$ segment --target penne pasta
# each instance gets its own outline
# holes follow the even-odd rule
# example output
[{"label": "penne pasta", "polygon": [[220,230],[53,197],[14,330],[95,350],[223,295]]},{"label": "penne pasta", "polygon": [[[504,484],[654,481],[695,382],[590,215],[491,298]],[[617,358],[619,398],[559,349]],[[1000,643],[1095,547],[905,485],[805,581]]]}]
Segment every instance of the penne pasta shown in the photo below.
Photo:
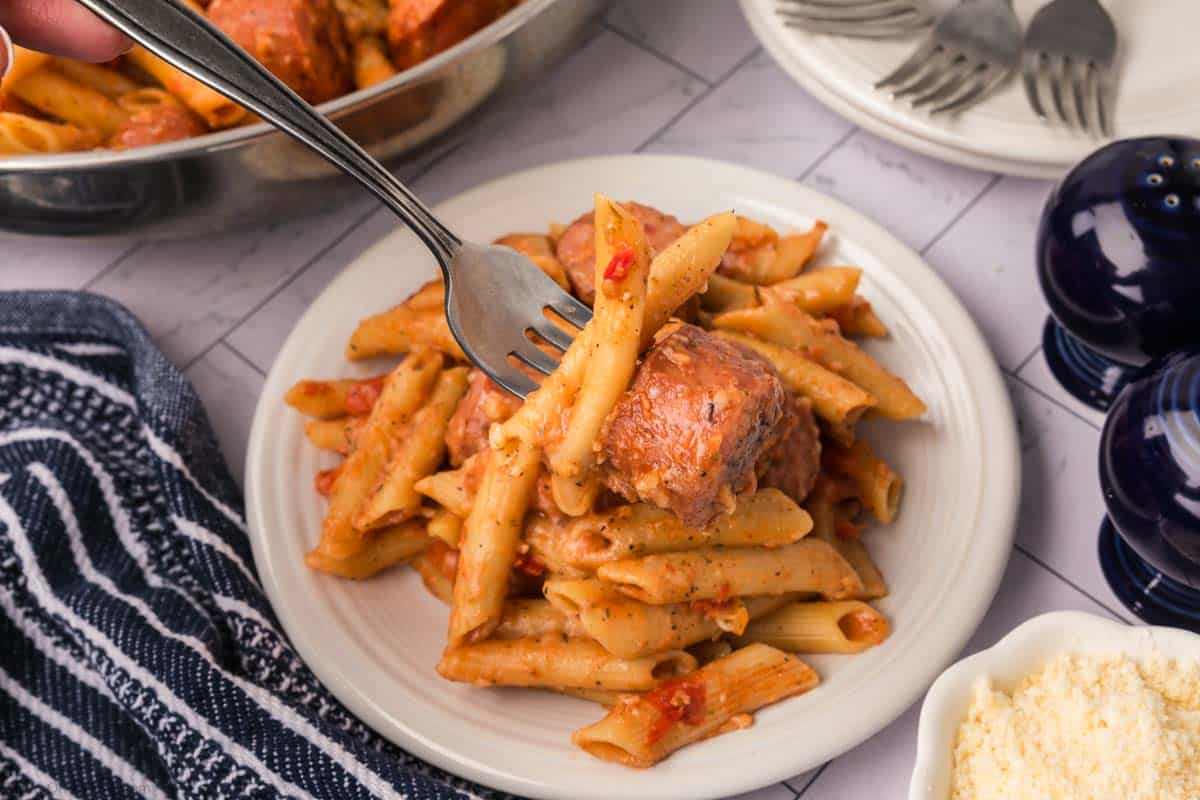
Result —
[{"label": "penne pasta", "polygon": [[396,524],[417,514],[420,508],[422,496],[415,488],[416,482],[432,473],[445,457],[445,436],[449,421],[466,390],[468,370],[465,366],[444,371],[437,377],[426,405],[416,412],[407,435],[395,445],[382,477],[354,519],[354,527],[361,530]]},{"label": "penne pasta", "polygon": [[791,603],[751,623],[737,640],[738,645],[760,642],[787,652],[810,653],[856,654],[880,644],[889,636],[889,624],[880,612],[864,602],[856,600]]},{"label": "penne pasta", "polygon": [[709,639],[692,645],[687,648],[687,652],[693,655],[701,666],[730,655],[734,649],[731,643],[725,639]]},{"label": "penne pasta", "polygon": [[363,425],[363,420],[359,418],[340,418],[331,420],[314,420],[304,423],[305,434],[309,441],[319,449],[331,451],[347,456],[352,450]]},{"label": "penne pasta", "polygon": [[706,289],[701,296],[701,309],[710,312],[721,312],[759,306],[758,287],[714,272],[709,278]]},{"label": "penne pasta", "polygon": [[304,415],[323,420],[337,419],[349,415],[362,416],[369,413],[382,389],[386,376],[363,379],[347,379],[323,381],[311,380],[299,381],[289,389],[284,398],[286,403]]},{"label": "penne pasta", "polygon": [[545,599],[537,598],[520,598],[514,597],[507,600],[498,625],[492,635],[496,639],[515,639],[536,638],[549,634],[554,634],[575,638],[588,636],[577,617],[565,614]]},{"label": "penne pasta", "polygon": [[311,568],[333,575],[350,579],[364,579],[372,576],[387,568],[410,560],[421,554],[430,542],[422,520],[412,520],[402,524],[378,530],[354,552],[343,555],[334,555],[317,548],[306,554],[306,564]]},{"label": "penne pasta", "polygon": [[611,707],[621,702],[638,697],[638,693],[609,691],[611,690],[562,687],[557,687],[550,690],[561,694],[596,703],[607,708]]},{"label": "penne pasta", "polygon": [[877,404],[876,398],[857,385],[802,355],[796,350],[763,341],[752,336],[721,330],[716,334],[754,350],[771,362],[788,388],[811,400],[816,415],[829,424],[831,432],[840,441],[854,441],[854,427],[865,412]]},{"label": "penne pasta", "polygon": [[597,758],[632,767],[649,767],[685,745],[726,731],[745,727],[752,722],[747,715],[761,707],[812,689],[820,681],[815,671],[793,656],[763,644],[754,644],[708,664],[695,673],[663,684],[635,701],[615,704],[604,719],[574,733],[574,743]]},{"label": "penne pasta", "polygon": [[467,459],[459,469],[437,472],[418,480],[414,485],[416,491],[433,500],[450,512],[464,519],[470,514],[475,495],[467,489],[467,476],[479,468],[479,462],[487,458],[487,451],[482,451]]},{"label": "penne pasta", "polygon": [[712,548],[680,553],[659,554],[604,564],[597,571],[598,577],[615,585],[619,591],[647,603],[660,604],[761,594],[781,594],[787,592],[815,592],[827,599],[844,599],[861,590],[861,583],[851,566],[826,542],[809,538],[796,543],[773,549],[757,548]]},{"label": "penne pasta", "polygon": [[547,236],[539,234],[524,234],[518,233],[508,235],[496,240],[495,244],[509,247],[529,257],[532,262],[568,293],[571,289],[565,269],[554,254],[554,242]]},{"label": "penne pasta", "polygon": [[6,90],[41,112],[82,129],[96,131],[102,140],[107,140],[127,115],[113,100],[96,90],[78,83],[55,71],[44,68],[36,70],[9,84]]},{"label": "penne pasta", "polygon": [[552,571],[576,570],[590,572],[607,562],[649,554],[697,549],[709,546],[753,546],[776,547],[798,541],[812,529],[812,521],[807,513],[779,490],[768,489],[740,497],[734,512],[717,517],[708,527],[698,530],[686,526],[671,512],[645,504],[626,506],[564,522],[543,518],[533,520],[527,528],[526,541],[540,553],[547,553],[562,569],[551,567]]},{"label": "penne pasta", "polygon": [[451,577],[447,576],[442,568],[444,550],[440,551],[437,547],[438,540],[431,538],[429,543],[426,547],[412,562],[414,568],[420,576],[423,584],[429,593],[447,605],[452,602],[453,588],[453,581]]},{"label": "penne pasta", "polygon": [[412,307],[402,304],[386,312],[362,320],[352,335],[346,351],[347,360],[356,361],[386,355],[401,355],[419,348],[431,348],[462,362],[468,360],[455,339],[440,308],[429,309]]},{"label": "penne pasta", "polygon": [[764,290],[762,294],[764,305],[758,308],[737,310],[717,316],[712,323],[719,329],[753,335],[777,345],[801,349],[816,362],[856,384],[875,398],[875,409],[880,415],[894,419],[916,418],[925,412],[925,405],[911,390],[903,380],[888,371],[856,345],[774,294],[772,290]]},{"label": "penne pasta", "polygon": [[351,39],[357,40],[363,37],[376,37],[385,35],[387,30],[388,4],[383,0],[335,0],[335,5],[345,25],[347,33]]},{"label": "penne pasta", "polygon": [[356,88],[361,89],[380,83],[396,75],[398,71],[392,63],[388,54],[385,42],[377,36],[363,36],[354,40],[351,57]]},{"label": "penne pasta", "polygon": [[773,284],[771,290],[809,314],[823,314],[837,308],[846,306],[855,296],[861,276],[861,270],[853,267],[825,267]]},{"label": "penne pasta", "polygon": [[328,560],[349,557],[363,548],[367,535],[354,527],[353,522],[398,446],[398,439],[411,417],[421,405],[440,370],[442,359],[440,355],[427,351],[414,354],[399,365],[386,379],[382,393],[358,435],[356,445],[346,461],[332,491],[318,546],[310,555],[310,566],[317,568]]},{"label": "penne pasta", "polygon": [[437,667],[439,674],[449,680],[472,683],[478,686],[508,686],[598,689],[623,692],[649,690],[658,683],[696,670],[696,660],[684,651],[672,651],[630,660],[616,658],[592,640],[564,637],[558,633],[540,637],[508,640],[493,640],[447,649]]},{"label": "penne pasta", "polygon": [[862,502],[864,507],[880,522],[888,523],[894,520],[898,512],[902,484],[902,480],[887,464],[877,457],[867,443],[861,440],[848,447],[832,443],[824,449],[822,459],[835,474],[843,475],[853,483],[857,496]]},{"label": "penne pasta", "polygon": [[20,82],[29,75],[46,67],[51,61],[52,57],[48,54],[22,47],[15,44],[12,49],[12,61],[0,86],[6,93],[14,85]]},{"label": "penne pasta", "polygon": [[63,58],[53,58],[50,63],[51,69],[78,84],[89,88],[114,100],[136,91],[140,88],[136,82],[117,70],[106,66]]},{"label": "penne pasta", "polygon": [[442,509],[435,512],[428,522],[428,533],[431,537],[445,542],[449,547],[456,548],[460,545],[463,518],[451,511]]},{"label": "penne pasta", "polygon": [[888,590],[882,574],[870,556],[866,548],[860,541],[843,537],[837,533],[837,511],[827,499],[820,497],[821,492],[814,492],[805,505],[814,522],[813,536],[831,544],[854,569],[862,584],[862,590],[850,598],[860,600],[872,600],[887,596]]},{"label": "penne pasta", "polygon": [[826,223],[817,220],[809,231],[803,234],[795,234],[782,237],[777,243],[775,256],[764,282],[771,284],[792,278],[802,271],[812,259],[820,245],[827,229]]},{"label": "penne pasta", "polygon": [[[585,633],[615,655],[626,658],[635,658],[654,653],[683,648],[718,636],[725,632],[712,604],[687,602],[661,605],[651,605],[623,594],[610,584],[594,579],[575,580],[551,579],[542,587],[547,600],[565,614],[577,618]],[[745,620],[736,632],[741,631],[749,620],[763,616],[795,599],[797,594],[742,597],[739,605],[745,611]]]},{"label": "penne pasta", "polygon": [[139,45],[134,47],[125,55],[126,59],[148,74],[164,88],[202,118],[211,129],[222,129],[234,126],[243,120],[248,112],[233,101],[192,78],[151,53]]},{"label": "penne pasta", "polygon": [[641,340],[646,300],[646,284],[650,259],[641,223],[628,211],[601,194],[596,194],[595,206],[596,293],[593,318],[587,326],[591,333],[585,363],[580,369],[585,375],[571,406],[565,432],[548,450],[553,495],[558,507],[569,516],[580,516],[590,510],[599,491],[599,477],[595,471],[595,445],[602,425],[627,387],[635,369]]},{"label": "penne pasta", "polygon": [[877,338],[883,338],[888,336],[888,329],[874,312],[870,302],[856,294],[847,305],[831,310],[827,316],[838,324],[840,332],[845,336],[859,336]]},{"label": "penne pasta", "polygon": [[98,145],[100,141],[97,132],[85,130],[73,125],[53,123],[10,111],[0,111],[0,154],[9,155],[68,152],[89,149]]}]

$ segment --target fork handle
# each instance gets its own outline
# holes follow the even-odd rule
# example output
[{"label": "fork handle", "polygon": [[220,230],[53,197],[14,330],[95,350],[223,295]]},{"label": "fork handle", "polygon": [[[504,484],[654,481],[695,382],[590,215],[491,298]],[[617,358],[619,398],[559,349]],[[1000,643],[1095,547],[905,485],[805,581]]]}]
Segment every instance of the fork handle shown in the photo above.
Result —
[{"label": "fork handle", "polygon": [[365,186],[415,230],[446,270],[461,241],[405,186],[351,138],[291,90],[205,18],[183,4],[168,0],[80,0],[87,8],[178,69],[251,110],[318,153]]}]

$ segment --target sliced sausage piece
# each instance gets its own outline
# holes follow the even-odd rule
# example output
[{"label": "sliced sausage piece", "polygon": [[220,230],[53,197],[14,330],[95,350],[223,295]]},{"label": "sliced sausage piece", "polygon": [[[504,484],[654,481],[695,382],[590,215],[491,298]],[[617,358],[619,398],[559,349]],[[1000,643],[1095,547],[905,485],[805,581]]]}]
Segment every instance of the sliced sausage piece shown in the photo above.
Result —
[{"label": "sliced sausage piece", "polygon": [[115,150],[121,150],[186,139],[206,133],[206,128],[202,121],[189,110],[179,105],[165,103],[136,112],[119,124],[109,141],[109,147]]},{"label": "sliced sausage piece", "polygon": [[775,488],[786,494],[798,503],[802,503],[813,489],[819,474],[821,450],[820,433],[812,409],[811,401],[788,391],[785,407],[785,418],[780,427],[781,435],[778,441],[765,455],[758,467],[759,477],[759,488]]},{"label": "sliced sausage piece", "polygon": [[[576,220],[564,231],[557,244],[557,258],[565,269],[572,288],[578,298],[589,305],[593,305],[595,294],[594,212],[589,212]],[[651,207],[632,202],[621,204],[642,222],[652,255],[666,248],[688,230],[678,219]]]},{"label": "sliced sausage piece", "polygon": [[451,47],[492,22],[517,4],[520,0],[392,0],[388,23],[388,41],[393,61],[398,69],[404,70]]},{"label": "sliced sausage piece", "polygon": [[207,11],[208,19],[252,55],[264,66],[307,101],[316,104],[342,95],[354,89],[349,45],[342,18],[331,0],[213,0]]},{"label": "sliced sausage piece", "polygon": [[778,441],[786,398],[785,389],[771,365],[752,352],[685,323],[651,348],[609,419],[602,444],[607,487],[630,501],[644,501],[672,511],[689,526],[702,527],[723,511],[733,510],[736,494],[756,487],[755,466],[765,451]]},{"label": "sliced sausage piece", "polygon": [[479,370],[472,370],[468,390],[460,402],[448,424],[445,440],[452,466],[458,467],[469,457],[487,446],[490,427],[494,423],[503,422],[513,415],[520,406],[522,401],[502,388]]}]

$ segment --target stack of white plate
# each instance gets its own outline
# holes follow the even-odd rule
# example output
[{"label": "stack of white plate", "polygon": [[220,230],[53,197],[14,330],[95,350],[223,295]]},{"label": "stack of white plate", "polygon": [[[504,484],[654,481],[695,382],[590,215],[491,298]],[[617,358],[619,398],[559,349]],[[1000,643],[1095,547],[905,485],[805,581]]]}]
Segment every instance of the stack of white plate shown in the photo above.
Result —
[{"label": "stack of white plate", "polygon": [[[779,0],[740,0],[748,22],[770,55],[800,84],[823,103],[865,129],[923,154],[970,167],[1033,177],[1056,178],[1098,146],[1101,141],[1039,121],[1027,103],[1018,78],[984,102],[956,117],[932,116],[873,88],[873,84],[903,61],[920,41],[920,35],[909,40],[881,41],[815,35],[786,27],[776,11]],[[1200,3],[1196,0],[1102,1],[1117,25],[1119,37],[1119,89],[1113,125],[1116,138],[1161,134],[1200,136]],[[1024,25],[1047,0],[1014,0],[1016,10]]]}]

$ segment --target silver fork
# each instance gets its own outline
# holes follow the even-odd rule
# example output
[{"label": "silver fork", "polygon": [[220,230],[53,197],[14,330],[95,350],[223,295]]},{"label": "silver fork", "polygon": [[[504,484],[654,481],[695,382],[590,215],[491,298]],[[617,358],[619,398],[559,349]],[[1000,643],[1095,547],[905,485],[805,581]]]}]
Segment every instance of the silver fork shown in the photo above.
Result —
[{"label": "silver fork", "polygon": [[471,360],[506,389],[523,397],[538,386],[510,361],[510,356],[546,375],[557,366],[557,361],[541,351],[530,337],[535,333],[561,351],[570,345],[573,337],[561,331],[544,313],[547,308],[579,328],[591,318],[591,310],[564,291],[523,255],[504,247],[481,245],[462,241],[380,163],[201,16],[173,0],[82,0],[84,5],[167,62],[250,109],[312,149],[361,183],[410,226],[439,262],[446,284],[446,313],[453,334]]},{"label": "silver fork", "polygon": [[982,100],[1008,77],[1018,65],[1022,42],[1020,24],[1009,0],[964,0],[940,18],[929,35],[905,62],[874,85],[878,89],[891,87],[894,98],[913,96],[913,108],[932,106],[931,114],[962,110]]},{"label": "silver fork", "polygon": [[862,38],[900,38],[930,25],[935,17],[924,0],[779,0],[777,10],[785,25],[816,33]]},{"label": "silver fork", "polygon": [[[1031,21],[1026,33],[1022,64],[1025,93],[1035,113],[1043,120],[1049,120],[1038,86],[1044,81],[1048,86],[1053,110],[1058,120],[1069,128],[1076,128],[1093,135],[1098,131],[1106,136],[1111,135],[1111,109],[1115,91],[1114,68],[1117,46],[1117,32],[1111,17],[1096,0],[1054,0],[1038,11]],[[1068,93],[1071,99],[1070,104],[1063,100]],[[1093,113],[1088,113],[1088,105],[1093,106]]]}]

